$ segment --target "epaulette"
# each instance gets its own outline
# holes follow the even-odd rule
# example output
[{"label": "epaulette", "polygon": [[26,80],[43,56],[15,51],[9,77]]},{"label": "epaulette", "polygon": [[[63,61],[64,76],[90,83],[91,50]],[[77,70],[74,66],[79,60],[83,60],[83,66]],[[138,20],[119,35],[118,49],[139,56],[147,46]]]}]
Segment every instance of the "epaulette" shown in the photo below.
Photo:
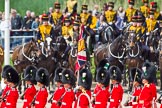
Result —
[{"label": "epaulette", "polygon": [[140,84],[138,87],[137,85],[137,90],[141,89],[142,88]]},{"label": "epaulette", "polygon": [[69,88],[65,91],[70,92],[71,92],[72,89],[69,89]]},{"label": "epaulette", "polygon": [[102,90],[105,90],[106,88],[107,87],[102,87]]},{"label": "epaulette", "polygon": [[150,87],[150,84],[145,84],[145,87]]},{"label": "epaulette", "polygon": [[16,88],[14,87],[11,88],[12,91],[16,91]]},{"label": "epaulette", "polygon": [[117,82],[115,85],[114,83],[114,88],[118,88],[118,84],[119,85]]},{"label": "epaulette", "polygon": [[31,88],[32,86],[32,84],[30,84],[29,83],[28,88]]},{"label": "epaulette", "polygon": [[42,86],[41,91],[45,91],[45,88],[43,87]]}]

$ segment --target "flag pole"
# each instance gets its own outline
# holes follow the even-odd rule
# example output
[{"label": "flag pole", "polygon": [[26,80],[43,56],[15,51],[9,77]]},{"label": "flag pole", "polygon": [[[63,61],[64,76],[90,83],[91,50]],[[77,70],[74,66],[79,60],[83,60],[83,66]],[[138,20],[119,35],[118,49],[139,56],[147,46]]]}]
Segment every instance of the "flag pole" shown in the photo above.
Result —
[{"label": "flag pole", "polygon": [[10,0],[5,0],[5,31],[4,42],[5,44],[4,49],[5,49],[4,53],[5,51],[4,55],[5,53],[4,59],[4,63],[5,65],[9,65],[10,63],[10,36],[9,23],[10,11],[9,13],[10,9]]}]

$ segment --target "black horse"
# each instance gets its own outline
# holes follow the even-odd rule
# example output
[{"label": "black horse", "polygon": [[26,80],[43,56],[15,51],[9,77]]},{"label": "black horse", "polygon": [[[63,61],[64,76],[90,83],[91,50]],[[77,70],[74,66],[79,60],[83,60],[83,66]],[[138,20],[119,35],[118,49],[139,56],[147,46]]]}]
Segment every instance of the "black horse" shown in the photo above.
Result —
[{"label": "black horse", "polygon": [[[128,77],[130,77],[130,69],[133,68],[137,68],[141,69],[142,67],[142,63],[143,65],[144,59],[142,57],[142,53],[141,48],[138,42],[137,37],[135,32],[129,32],[128,39],[127,37],[126,44],[127,47],[126,48],[126,52],[125,56],[126,54],[125,61],[125,70],[127,66],[128,71],[127,74],[128,72]],[[130,88],[130,82],[128,79],[129,85]]]},{"label": "black horse", "polygon": [[[100,62],[104,62],[104,64],[107,62],[108,62],[110,66],[113,65],[115,65],[119,67],[122,72],[123,72],[124,68],[124,66],[121,60],[123,59],[125,52],[125,45],[123,44],[125,39],[125,37],[121,35],[120,36],[116,38],[113,42],[109,44],[110,43],[106,44],[103,44],[99,46],[98,47],[94,52],[94,58],[95,66],[97,67],[101,65],[102,63]],[[95,76],[96,78],[96,74],[95,72]],[[108,59],[106,60],[103,59]]]},{"label": "black horse", "polygon": [[115,30],[112,28],[114,27],[108,26],[106,27],[105,27],[101,30],[100,35],[100,39],[99,39],[103,44],[107,43],[111,43],[116,39],[118,35],[117,35]]},{"label": "black horse", "polygon": [[153,31],[147,36],[146,41],[146,46],[148,46],[149,50],[149,56],[148,60],[151,62],[156,63],[154,64],[158,64],[158,52],[157,47],[158,49],[158,43],[160,39],[160,38],[157,32],[157,29]]}]

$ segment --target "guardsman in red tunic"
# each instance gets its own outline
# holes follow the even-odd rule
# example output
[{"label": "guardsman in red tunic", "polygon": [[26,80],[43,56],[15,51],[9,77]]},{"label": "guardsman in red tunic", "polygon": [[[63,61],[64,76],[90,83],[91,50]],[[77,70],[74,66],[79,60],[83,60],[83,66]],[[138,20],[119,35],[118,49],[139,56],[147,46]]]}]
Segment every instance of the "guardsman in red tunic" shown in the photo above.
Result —
[{"label": "guardsman in red tunic", "polygon": [[10,89],[10,86],[9,88],[8,83],[6,77],[6,72],[5,72],[7,68],[8,68],[12,67],[9,65],[5,65],[3,68],[2,75],[3,81],[4,79],[4,84],[6,84],[5,88],[2,90],[2,94],[0,98],[0,103],[1,101],[0,106],[0,108],[4,108],[5,104],[5,101],[4,103],[3,99],[7,94]]},{"label": "guardsman in red tunic", "polygon": [[148,68],[147,70],[142,73],[142,82],[144,86],[141,91],[140,95],[139,96],[139,101],[138,108],[152,108],[153,102],[154,93],[153,92],[150,84],[152,81],[153,77],[151,76],[153,76],[153,72],[151,68]]},{"label": "guardsman in red tunic", "polygon": [[36,73],[36,77],[37,85],[40,89],[38,90],[34,98],[33,99],[31,105],[32,103],[32,108],[45,108],[46,102],[47,102],[48,94],[46,87],[47,86],[49,85],[49,75],[48,71],[44,68],[39,68]]},{"label": "guardsman in red tunic", "polygon": [[90,88],[91,90],[92,80],[92,75],[90,71],[88,69],[84,68],[80,70],[78,74],[79,74],[78,84],[79,88],[80,92],[81,91],[79,95],[75,98],[78,98],[76,99],[74,108],[91,108],[91,99],[90,101],[91,97],[91,92]]},{"label": "guardsman in red tunic", "polygon": [[24,101],[23,108],[31,108],[31,103],[33,99],[36,94],[36,89],[34,85],[35,84],[36,84],[35,78],[37,69],[35,66],[31,65],[30,65],[25,69],[24,78],[26,85],[27,83],[27,88],[24,93],[20,98],[21,99]]},{"label": "guardsman in red tunic", "polygon": [[101,68],[97,69],[97,73],[96,80],[98,83],[95,89],[92,99],[93,105],[94,103],[94,108],[106,108],[107,106],[108,100],[110,96],[109,89],[110,76],[108,72],[108,70],[104,69],[106,68],[100,67]]},{"label": "guardsman in red tunic", "polygon": [[150,84],[150,88],[152,92],[153,99],[152,104],[154,108],[157,108],[157,105],[155,101],[156,101],[157,97],[157,93],[156,90],[157,92],[156,85],[155,84],[157,80],[156,77],[156,67],[152,64],[150,62],[146,61],[143,65],[142,67],[143,71],[143,72],[147,72],[149,69],[149,71],[151,74],[151,78],[149,84]]},{"label": "guardsman in red tunic", "polygon": [[72,106],[75,96],[74,92],[72,88],[75,84],[76,82],[76,77],[74,76],[74,72],[68,69],[64,69],[66,70],[63,70],[62,75],[62,83],[64,84],[65,92],[64,93],[60,98],[57,103],[59,105],[60,105],[61,108],[72,108]]},{"label": "guardsman in red tunic", "polygon": [[19,82],[19,78],[18,73],[14,68],[10,67],[11,68],[7,68],[5,72],[6,73],[6,77],[8,84],[8,85],[10,88],[8,92],[7,91],[5,98],[4,96],[2,100],[6,100],[3,102],[5,102],[5,106],[2,107],[5,108],[16,108],[17,101],[19,96],[18,91],[16,87]]},{"label": "guardsman in red tunic", "polygon": [[60,108],[60,107],[57,103],[61,96],[64,94],[65,90],[64,85],[63,87],[62,80],[61,82],[63,68],[59,67],[58,67],[55,72],[55,75],[54,80],[56,84],[57,88],[52,97],[51,96],[52,99],[48,101],[51,102],[52,106],[51,104],[51,108]]},{"label": "guardsman in red tunic", "polygon": [[140,69],[136,68],[132,68],[130,71],[130,82],[131,80],[133,82],[133,86],[134,90],[133,88],[132,98],[130,97],[128,97],[128,102],[127,100],[125,104],[123,105],[125,106],[132,106],[132,108],[137,108],[138,104],[138,99],[142,89],[142,78],[141,80],[142,71]]},{"label": "guardsman in red tunic", "polygon": [[111,81],[113,85],[113,87],[111,91],[110,100],[109,99],[110,103],[110,104],[109,108],[117,108],[121,106],[120,103],[121,105],[123,94],[123,89],[121,85],[120,86],[121,78],[121,73],[120,69],[116,66],[111,66],[109,70],[110,76]]}]

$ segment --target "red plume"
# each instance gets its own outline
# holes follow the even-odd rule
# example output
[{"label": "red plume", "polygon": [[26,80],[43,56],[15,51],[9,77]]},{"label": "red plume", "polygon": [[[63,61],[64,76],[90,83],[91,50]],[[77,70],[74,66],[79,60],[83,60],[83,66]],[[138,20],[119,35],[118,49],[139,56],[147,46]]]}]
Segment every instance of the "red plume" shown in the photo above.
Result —
[{"label": "red plume", "polygon": [[131,0],[128,0],[128,4],[130,1]]},{"label": "red plume", "polygon": [[152,7],[155,3],[156,2],[150,2],[150,4]]}]

